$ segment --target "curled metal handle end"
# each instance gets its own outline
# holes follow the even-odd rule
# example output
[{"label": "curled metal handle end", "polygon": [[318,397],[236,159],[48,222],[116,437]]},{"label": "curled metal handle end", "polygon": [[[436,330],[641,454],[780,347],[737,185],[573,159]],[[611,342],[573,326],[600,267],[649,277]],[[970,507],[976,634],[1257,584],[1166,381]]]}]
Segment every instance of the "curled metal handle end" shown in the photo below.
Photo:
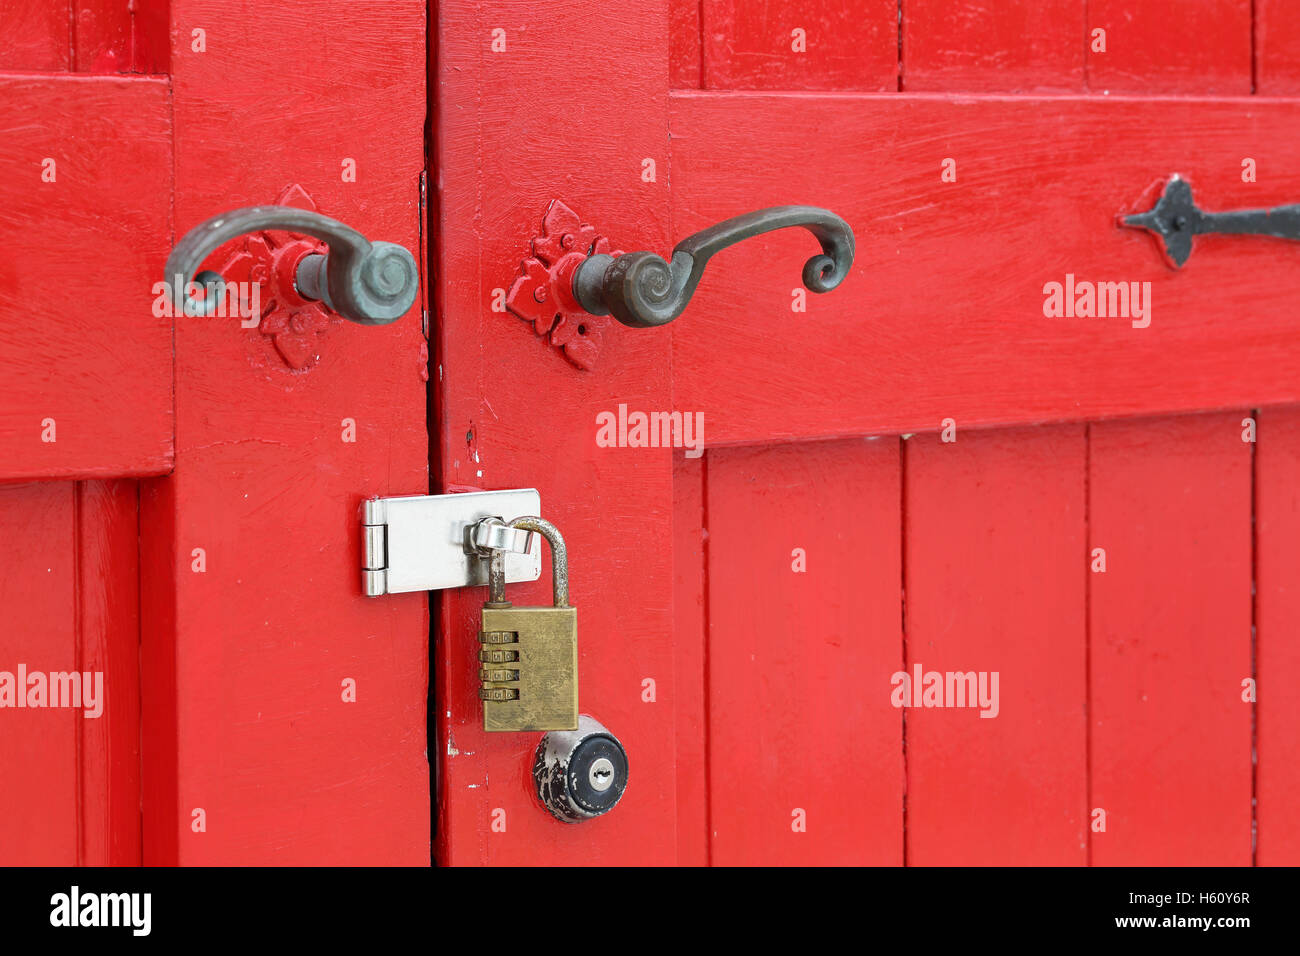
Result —
[{"label": "curled metal handle end", "polygon": [[[412,254],[399,244],[369,241],[360,233],[338,221],[312,211],[285,206],[257,206],[238,209],[212,217],[191,229],[173,249],[166,263],[166,286],[172,295],[180,289],[182,301],[174,303],[186,316],[211,316],[225,294],[225,281],[218,273],[208,270],[196,272],[206,257],[224,244],[247,233],[274,230],[313,236],[329,245],[328,253],[308,255],[298,265],[296,280],[297,291],[305,298],[318,300],[343,317],[364,325],[384,325],[399,319],[414,304],[418,291],[418,267]],[[192,294],[202,287],[202,299]]]},{"label": "curled metal handle end", "polygon": [[808,229],[821,244],[823,253],[812,256],[803,266],[802,283],[814,293],[826,293],[837,287],[847,275],[854,257],[854,235],[846,221],[826,209],[808,206],[782,206],[761,210],[729,219],[689,237],[675,246],[671,263],[651,252],[635,252],[619,256],[599,254],[588,257],[574,270],[573,295],[585,311],[597,315],[612,314],[625,325],[642,328],[666,325],[682,313],[696,289],[709,259],[720,250],[743,240],[778,229],[796,226]]}]

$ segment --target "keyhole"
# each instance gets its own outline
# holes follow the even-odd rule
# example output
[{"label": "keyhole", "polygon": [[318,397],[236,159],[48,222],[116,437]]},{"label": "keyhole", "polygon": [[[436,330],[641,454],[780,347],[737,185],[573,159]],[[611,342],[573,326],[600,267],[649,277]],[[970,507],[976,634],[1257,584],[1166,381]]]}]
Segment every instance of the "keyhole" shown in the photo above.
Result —
[{"label": "keyhole", "polygon": [[612,785],[614,776],[614,767],[611,761],[607,758],[602,757],[593,762],[589,771],[589,782],[593,790],[600,792],[604,792]]}]

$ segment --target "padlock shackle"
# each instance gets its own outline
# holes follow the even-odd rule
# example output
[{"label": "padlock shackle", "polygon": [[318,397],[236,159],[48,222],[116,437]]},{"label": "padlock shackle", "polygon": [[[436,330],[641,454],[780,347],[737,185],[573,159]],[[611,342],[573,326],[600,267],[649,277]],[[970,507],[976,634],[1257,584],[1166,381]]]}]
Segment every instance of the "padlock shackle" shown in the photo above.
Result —
[{"label": "padlock shackle", "polygon": [[[552,551],[553,605],[558,608],[569,607],[569,580],[566,544],[558,528],[548,521],[536,516],[522,516],[507,523],[505,527],[539,533],[546,539]],[[503,605],[507,603],[505,596],[505,551],[498,549],[493,549],[489,558],[489,603]]]}]

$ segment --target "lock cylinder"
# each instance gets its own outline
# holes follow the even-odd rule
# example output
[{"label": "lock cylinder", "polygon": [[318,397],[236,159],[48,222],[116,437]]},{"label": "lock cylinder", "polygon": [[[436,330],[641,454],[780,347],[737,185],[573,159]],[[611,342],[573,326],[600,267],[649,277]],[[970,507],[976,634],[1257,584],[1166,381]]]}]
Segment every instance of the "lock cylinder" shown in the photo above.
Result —
[{"label": "lock cylinder", "polygon": [[539,800],[552,815],[565,823],[579,823],[607,813],[621,800],[628,781],[628,760],[625,750],[617,738],[591,716],[580,715],[577,730],[549,732],[543,736],[536,751],[533,774]]}]

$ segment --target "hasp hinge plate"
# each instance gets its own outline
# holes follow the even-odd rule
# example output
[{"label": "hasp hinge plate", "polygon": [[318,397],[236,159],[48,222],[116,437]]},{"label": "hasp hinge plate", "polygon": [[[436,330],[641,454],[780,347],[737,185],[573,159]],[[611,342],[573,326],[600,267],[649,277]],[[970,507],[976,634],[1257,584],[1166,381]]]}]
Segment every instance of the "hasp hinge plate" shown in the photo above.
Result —
[{"label": "hasp hinge plate", "polygon": [[[540,515],[540,494],[533,488],[495,491],[369,499],[363,503],[363,540],[362,589],[367,596],[471,586],[487,586],[487,562],[466,548],[465,530],[486,517],[497,517],[507,522],[519,517]],[[505,553],[506,583],[536,581],[541,575],[541,549],[536,541],[528,554]]]}]

